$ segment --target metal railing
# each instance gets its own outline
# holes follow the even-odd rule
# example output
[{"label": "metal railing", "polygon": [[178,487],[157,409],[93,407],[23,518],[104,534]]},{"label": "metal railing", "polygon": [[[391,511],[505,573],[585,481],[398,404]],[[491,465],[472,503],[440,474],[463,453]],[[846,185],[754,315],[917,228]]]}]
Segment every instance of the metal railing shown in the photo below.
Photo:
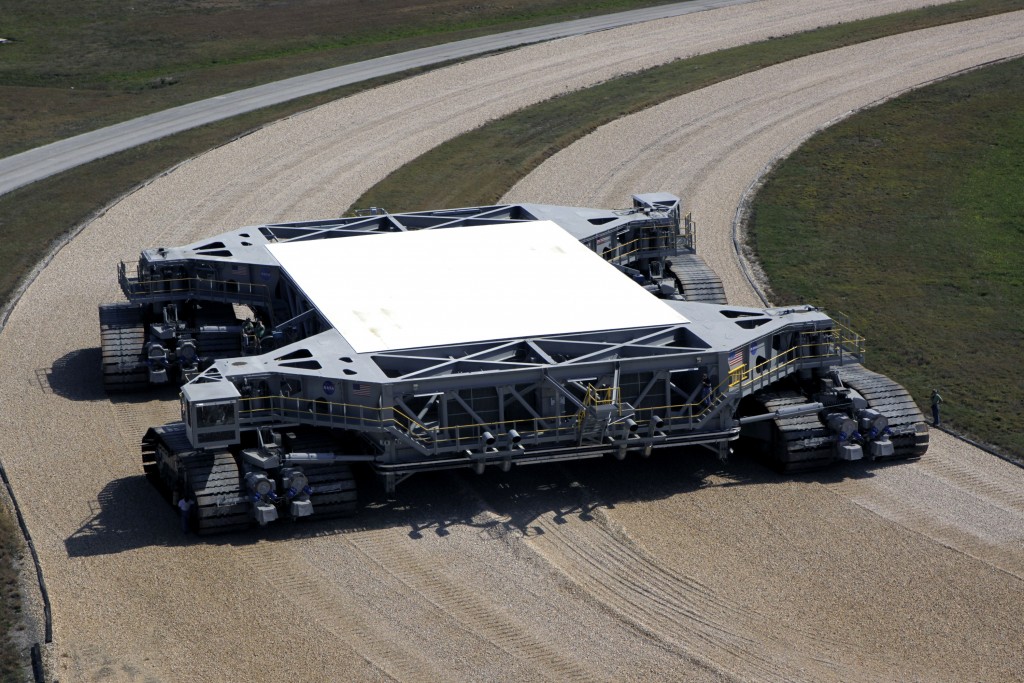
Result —
[{"label": "metal railing", "polygon": [[[558,415],[452,425],[431,424],[407,414],[397,407],[380,407],[279,395],[240,398],[239,420],[242,427],[279,423],[285,424],[295,423],[395,435],[427,455],[477,449],[485,432],[491,432],[502,445],[510,443],[513,430],[521,436],[523,445],[576,440],[583,428],[589,412],[585,409]],[[697,427],[728,395],[719,388],[711,397],[666,405],[624,409],[621,405],[616,418],[632,417],[642,428],[657,417],[666,429],[685,425],[689,428]],[[584,405],[617,405],[613,397],[616,388],[598,388]]]},{"label": "metal railing", "polygon": [[676,249],[676,232],[669,226],[658,228],[657,234],[643,236],[625,243],[606,248],[601,255],[610,262],[617,263],[626,260],[658,255],[667,252],[674,254]]},{"label": "metal railing", "polygon": [[258,397],[247,397],[240,399],[240,423],[242,427],[271,422],[307,424],[383,433],[398,432],[411,442],[418,444],[421,451],[435,453],[446,451],[471,449],[479,443],[484,432],[495,430],[499,439],[507,438],[513,429],[535,440],[556,440],[576,434],[578,417],[575,413],[543,418],[528,418],[495,422],[452,425],[432,425],[406,414],[396,406],[381,407],[278,395]]},{"label": "metal railing", "polygon": [[814,337],[751,366],[745,363],[729,370],[729,389],[742,389],[765,385],[787,376],[797,369],[797,364],[806,364],[806,361],[841,361],[844,352],[859,359],[863,357],[863,338],[846,328],[836,328],[825,330],[801,332],[802,337]]},{"label": "metal railing", "polygon": [[683,248],[695,250],[696,246],[696,228],[695,223],[692,218],[692,212],[688,212],[683,218],[679,230],[679,235]]},{"label": "metal railing", "polygon": [[270,306],[270,291],[267,285],[243,281],[221,280],[194,275],[170,278],[151,279],[139,277],[137,269],[134,277],[128,275],[126,263],[120,262],[118,269],[118,281],[126,297],[131,301],[152,301],[152,300],[197,298],[235,303],[248,303]]},{"label": "metal railing", "polygon": [[831,330],[806,333],[814,337],[753,366],[742,364],[730,370],[726,377],[708,392],[699,392],[695,400],[656,406],[633,407],[621,403],[619,388],[586,386],[582,402],[583,408],[571,413],[487,422],[443,425],[425,421],[405,413],[395,406],[382,407],[281,395],[241,398],[239,413],[241,427],[272,423],[297,423],[387,434],[397,437],[426,455],[477,449],[485,432],[490,432],[500,444],[510,443],[513,430],[521,436],[523,445],[558,442],[578,437],[593,409],[599,406],[619,406],[616,419],[629,417],[638,423],[638,433],[649,434],[656,415],[662,430],[678,427],[695,428],[715,413],[716,409],[737,391],[754,390],[788,375],[811,362],[816,365],[839,358],[842,340]]},{"label": "metal railing", "polygon": [[603,405],[608,405],[616,402],[616,398],[618,395],[617,387],[597,387],[587,384],[584,400],[584,406]]},{"label": "metal railing", "polygon": [[847,352],[862,361],[866,351],[866,339],[854,331],[850,328],[848,319],[845,315],[841,315],[833,320],[836,326],[835,330],[841,350]]}]

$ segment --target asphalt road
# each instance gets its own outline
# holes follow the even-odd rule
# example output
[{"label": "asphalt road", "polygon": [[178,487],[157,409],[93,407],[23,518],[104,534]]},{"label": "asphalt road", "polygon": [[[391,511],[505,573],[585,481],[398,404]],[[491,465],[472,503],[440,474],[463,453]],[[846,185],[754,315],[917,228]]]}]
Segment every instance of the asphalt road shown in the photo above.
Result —
[{"label": "asphalt road", "polygon": [[518,46],[607,30],[628,25],[745,3],[752,0],[692,0],[685,2],[587,18],[475,38],[415,50],[324,70],[225,94],[130,120],[26,151],[0,160],[0,195],[39,180],[97,159],[189,129],[309,95],[409,70]]}]

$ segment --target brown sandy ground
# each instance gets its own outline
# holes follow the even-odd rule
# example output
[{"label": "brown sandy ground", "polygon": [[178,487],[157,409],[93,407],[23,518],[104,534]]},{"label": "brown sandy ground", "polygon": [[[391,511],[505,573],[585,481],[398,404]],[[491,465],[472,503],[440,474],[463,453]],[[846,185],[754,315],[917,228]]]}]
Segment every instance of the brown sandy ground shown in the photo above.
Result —
[{"label": "brown sandy ground", "polygon": [[[520,50],[427,74],[297,116],[191,161],[118,202],[54,257],[23,297],[0,338],[0,427],[5,435],[0,451],[40,551],[54,606],[55,644],[46,652],[51,672],[62,680],[266,680],[284,677],[311,680],[726,680],[861,680],[1010,679],[1024,669],[1008,643],[1020,643],[1021,476],[967,451],[960,460],[942,454],[962,445],[938,440],[932,457],[920,463],[825,480],[778,481],[737,463],[720,472],[704,461],[663,459],[605,489],[603,469],[551,468],[506,482],[449,475],[410,480],[401,505],[374,507],[352,522],[314,524],[193,543],[180,537],[174,516],[141,476],[136,445],[144,427],[175,418],[176,404],[166,396],[110,402],[99,388],[96,304],[118,299],[113,266],[147,246],[184,243],[235,225],[338,214],[367,187],[415,155],[485,120],[550,95],[668,59],[828,23],[925,4],[917,2],[806,2],[762,2]],[[650,147],[646,166],[664,157],[663,173],[690,157],[709,160],[707,172],[683,183],[666,174],[639,187],[611,176],[600,186],[576,168],[577,186],[609,190],[608,206],[622,205],[634,190],[669,189],[691,198],[709,237],[723,228],[713,204],[735,193],[720,177],[752,181],[760,164],[741,157],[711,169],[725,145],[708,125],[681,157]],[[626,153],[644,140],[640,125],[615,140],[623,173],[631,172]],[[848,59],[802,64],[797,85],[821,67],[847,79]],[[916,46],[937,55],[975,30],[964,26],[953,41],[940,33]],[[822,87],[807,85],[798,97],[778,99],[778,112],[816,98]],[[719,106],[743,117],[746,103],[725,92]],[[981,29],[980,43],[999,43],[999,25]],[[884,54],[861,63],[870,72],[893,60]],[[798,137],[823,123],[808,119]],[[869,89],[857,106],[879,96]]]}]

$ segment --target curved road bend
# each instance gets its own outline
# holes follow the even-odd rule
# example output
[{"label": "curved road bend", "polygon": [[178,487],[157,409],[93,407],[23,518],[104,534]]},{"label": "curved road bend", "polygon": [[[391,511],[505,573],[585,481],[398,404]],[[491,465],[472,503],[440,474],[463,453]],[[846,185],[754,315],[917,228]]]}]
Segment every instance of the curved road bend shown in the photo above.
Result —
[{"label": "curved road bend", "polygon": [[423,48],[324,70],[229,93],[165,110],[69,138],[0,159],[0,195],[71,168],[169,135],[251,111],[332,89],[417,68],[523,45],[612,29],[628,25],[745,3],[753,0],[693,0],[670,5],[646,8],[529,28]]},{"label": "curved road bend", "polygon": [[[933,429],[928,454],[918,462],[838,468],[819,475],[769,480],[737,461],[722,469],[712,464],[700,490],[655,501],[627,502],[605,512],[609,530],[624,530],[640,570],[615,560],[625,551],[607,552],[622,544],[598,525],[577,525],[570,536],[544,515],[537,523],[549,532],[526,541],[583,586],[601,586],[601,602],[634,616],[641,627],[685,643],[697,643],[716,663],[746,679],[787,679],[798,660],[801,680],[1023,680],[1024,658],[1018,644],[1024,641],[1024,470]],[[501,200],[603,206],[634,190],[655,187],[682,195],[700,224],[700,253],[724,279],[730,303],[757,306],[759,302],[738,268],[732,242],[732,223],[743,194],[774,160],[783,157],[813,133],[858,110],[963,70],[1024,55],[1024,11],[875,40],[783,63],[712,86],[608,124],[548,159]],[[701,619],[721,630],[714,637],[654,608],[657,600],[677,608],[700,606]],[[899,311],[902,292],[883,292],[893,309]]]},{"label": "curved road bend", "polygon": [[[823,680],[891,680],[901,665],[879,674],[898,651],[899,621],[858,622],[857,642],[873,636],[867,652],[845,643],[843,623],[807,628],[829,610],[786,611],[786,594],[763,589],[769,566],[838,586],[879,587],[873,606],[896,607],[912,626],[939,625],[931,600],[915,613],[911,599],[930,586],[947,593],[962,585],[945,549],[910,533],[899,537],[886,519],[853,510],[846,496],[810,492],[806,482],[714,486],[723,476],[701,472],[702,464],[651,459],[664,476],[639,471],[592,497],[574,484],[546,493],[534,479],[513,481],[511,502],[478,498],[500,495],[500,486],[461,487],[458,476],[409,481],[403,510],[371,510],[352,522],[314,524],[297,535],[289,528],[183,545],[172,513],[140,475],[138,441],[146,426],[175,418],[174,401],[110,402],[99,388],[95,305],[118,298],[113,266],[147,246],[190,242],[219,228],[337,213],[384,175],[457,133],[555,93],[682,56],[927,4],[927,0],[767,0],[760,2],[537,45],[452,66],[318,107],[191,160],[125,198],[86,227],[54,257],[21,298],[0,338],[0,395],[8,397],[0,413],[0,451],[40,554],[53,601],[55,642],[46,652],[51,673],[63,680],[234,680],[240,676],[321,680],[648,680],[662,678],[720,681],[754,670],[758,679],[813,678],[793,673],[805,665]],[[1018,506],[1016,470],[1003,481],[983,476],[994,521]],[[934,474],[969,499],[978,488],[971,469]],[[1011,625],[1024,623],[1011,596],[1002,611],[980,610],[979,617]],[[874,507],[897,506],[901,498],[875,488]],[[991,600],[1006,599],[1006,579],[996,576]],[[833,547],[870,552],[862,564],[857,551],[836,560]],[[629,130],[615,144],[626,153],[632,138]],[[788,614],[781,631],[766,616]],[[947,39],[923,47],[936,52],[954,42]],[[850,662],[849,675],[827,667]],[[964,576],[982,576],[969,562]],[[772,544],[782,533],[795,542]],[[850,594],[833,589],[832,602]],[[794,579],[789,593],[807,585]],[[968,666],[985,653],[965,656]]]}]

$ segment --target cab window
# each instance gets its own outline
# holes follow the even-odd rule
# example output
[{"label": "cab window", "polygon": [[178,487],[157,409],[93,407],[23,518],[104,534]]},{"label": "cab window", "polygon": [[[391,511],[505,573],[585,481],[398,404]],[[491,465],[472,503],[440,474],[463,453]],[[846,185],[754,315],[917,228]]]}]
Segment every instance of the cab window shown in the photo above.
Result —
[{"label": "cab window", "polygon": [[233,403],[219,403],[215,404],[201,405],[197,407],[197,428],[204,428],[235,424],[235,408]]}]

